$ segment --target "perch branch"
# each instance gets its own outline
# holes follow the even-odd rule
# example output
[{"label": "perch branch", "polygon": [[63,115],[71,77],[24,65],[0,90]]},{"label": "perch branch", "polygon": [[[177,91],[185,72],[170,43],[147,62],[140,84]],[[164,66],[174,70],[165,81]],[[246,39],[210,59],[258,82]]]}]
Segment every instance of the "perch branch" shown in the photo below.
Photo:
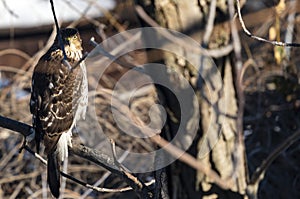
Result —
[{"label": "perch branch", "polygon": [[[69,147],[69,151],[73,154],[93,162],[98,165],[106,169],[124,179],[129,186],[142,198],[149,198],[149,191],[146,186],[139,186],[142,184],[136,184],[136,177],[134,177],[135,180],[131,179],[127,174],[120,170],[118,166],[114,162],[113,158],[96,150],[92,149],[81,144],[74,143],[72,147]],[[31,126],[27,124],[8,118],[0,116],[0,127],[1,127],[20,133],[25,137],[30,135],[33,131]],[[102,188],[95,187],[72,177],[65,173],[61,172],[62,176],[63,176],[84,186],[92,189],[98,191]],[[43,158],[39,157],[39,155],[33,152],[27,145],[22,146],[30,153],[37,157],[41,162],[45,164],[47,162]],[[126,190],[128,189],[130,188],[126,188]],[[133,176],[132,174],[129,175]]]}]

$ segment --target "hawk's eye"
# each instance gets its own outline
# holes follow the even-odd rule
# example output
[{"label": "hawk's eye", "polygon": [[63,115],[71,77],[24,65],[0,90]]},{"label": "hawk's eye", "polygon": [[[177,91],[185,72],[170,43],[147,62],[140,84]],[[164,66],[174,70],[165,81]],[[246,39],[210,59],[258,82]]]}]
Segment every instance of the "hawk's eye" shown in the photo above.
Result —
[{"label": "hawk's eye", "polygon": [[73,39],[77,39],[77,35],[75,35],[74,34]]}]

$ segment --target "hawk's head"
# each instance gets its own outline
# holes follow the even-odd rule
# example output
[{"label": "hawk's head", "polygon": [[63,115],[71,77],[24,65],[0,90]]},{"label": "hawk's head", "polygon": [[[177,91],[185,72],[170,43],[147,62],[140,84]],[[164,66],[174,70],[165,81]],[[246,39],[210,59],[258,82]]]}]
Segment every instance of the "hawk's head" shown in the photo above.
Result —
[{"label": "hawk's head", "polygon": [[[67,28],[63,29],[60,29],[60,31],[64,45],[65,47],[69,47],[74,50],[82,50],[81,43],[82,45],[82,41],[79,34],[78,30],[73,28]],[[59,42],[58,36],[56,36],[55,42]]]}]

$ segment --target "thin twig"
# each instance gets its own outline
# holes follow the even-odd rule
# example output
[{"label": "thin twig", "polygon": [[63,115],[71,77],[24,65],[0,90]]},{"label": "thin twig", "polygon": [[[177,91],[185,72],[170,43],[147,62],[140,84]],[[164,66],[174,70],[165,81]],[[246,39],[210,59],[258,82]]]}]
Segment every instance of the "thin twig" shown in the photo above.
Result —
[{"label": "thin twig", "polygon": [[136,177],[131,174],[125,170],[128,170],[117,160],[116,156],[116,152],[115,143],[113,139],[110,139],[111,146],[114,160],[115,164],[118,166],[121,171],[123,171],[128,178],[135,182],[135,183],[138,187],[138,188],[142,190],[144,186],[145,188],[146,186],[146,185]]},{"label": "thin twig", "polygon": [[18,147],[17,146],[15,147],[11,150],[10,151],[9,153],[4,156],[2,156],[0,163],[0,171],[1,171],[7,166],[9,162],[18,150]]},{"label": "thin twig", "polygon": [[[233,48],[230,44],[226,46],[218,48],[219,49],[212,49],[208,50],[203,48],[199,45],[199,47],[192,46],[188,44],[181,38],[179,38],[175,36],[169,32],[163,29],[160,29],[160,34],[163,36],[167,39],[179,45],[188,51],[191,52],[207,56],[210,56],[216,58],[221,57],[227,55],[231,52]],[[150,25],[154,27],[161,27],[158,23],[153,20],[144,10],[141,6],[135,6],[137,13],[140,17]]]},{"label": "thin twig", "polygon": [[19,50],[20,49],[9,48],[7,49],[1,50],[0,52],[0,56],[5,56],[3,55],[11,54],[16,55],[26,60],[29,60],[31,58],[30,55],[29,55],[23,51]]},{"label": "thin twig", "polygon": [[2,0],[3,5],[6,10],[13,16],[16,18],[19,18],[19,16],[9,8],[6,2],[6,0]]},{"label": "thin twig", "polygon": [[63,51],[64,60],[67,60],[67,56],[65,50],[63,40],[61,35],[60,30],[58,23],[58,19],[57,21],[54,5],[53,0],[50,0],[51,8],[53,15],[56,28],[57,32],[58,40],[59,38],[59,43],[61,47],[62,53]]},{"label": "thin twig", "polygon": [[109,11],[101,6],[101,2],[96,1],[92,0],[85,0],[85,1],[90,3],[93,7],[93,8],[97,8],[108,20],[110,24],[118,30],[118,32],[124,32],[125,37],[128,39],[132,36],[131,35],[127,33],[123,25],[120,24],[114,16],[114,15],[111,14],[110,11]]},{"label": "thin twig", "polygon": [[113,139],[110,139],[112,153],[114,161],[114,163],[118,166],[120,170],[125,171],[126,170],[119,161],[118,162],[116,155],[117,157],[116,152],[115,143]]},{"label": "thin twig", "polygon": [[71,71],[72,70],[76,69],[88,56],[90,54],[87,52],[85,52],[83,56],[81,58],[75,65],[71,67]]},{"label": "thin twig", "polygon": [[9,66],[6,66],[0,65],[0,69],[1,73],[3,71],[8,72],[12,72],[18,74],[23,75],[27,72],[21,69]]},{"label": "thin twig", "polygon": [[[106,51],[106,50],[102,48],[100,44],[98,44],[95,40],[93,36],[90,40],[91,46],[92,44],[95,48],[90,52],[88,56],[95,56],[95,53],[92,51],[95,51],[97,53],[105,56],[116,63],[125,68],[128,68],[134,70],[138,72],[144,73],[146,72],[142,66],[140,66],[138,67],[129,63],[124,62],[120,60],[119,59],[119,58]],[[139,35],[136,36],[139,37]]]},{"label": "thin twig", "polygon": [[210,4],[210,7],[208,19],[206,25],[204,34],[203,38],[203,42],[204,46],[207,46],[208,43],[212,33],[213,29],[214,22],[215,18],[216,10],[216,1],[218,0],[212,0]]},{"label": "thin twig", "polygon": [[[64,0],[65,3],[69,6],[72,11],[76,11],[76,12],[81,15],[80,16],[78,20],[77,18],[77,20],[72,22],[69,26],[70,27],[75,27],[82,19],[86,19],[87,20],[91,23],[95,25],[95,24],[99,23],[98,21],[92,18],[87,16],[88,12],[92,8],[92,4],[90,2],[88,5],[84,10],[83,12],[75,6],[72,4],[70,0]],[[96,26],[98,26],[97,24]]]},{"label": "thin twig", "polygon": [[259,183],[262,179],[261,177],[266,170],[279,155],[294,143],[300,138],[300,130],[297,130],[297,131],[284,140],[272,153],[268,156],[256,170],[252,175],[249,184],[251,184],[251,185]]},{"label": "thin twig", "polygon": [[14,175],[7,177],[3,178],[5,177],[1,176],[0,183],[0,185],[13,182],[18,181],[20,181],[26,179],[31,179],[39,175],[41,171],[34,171],[30,173],[21,174],[14,176],[16,175]]},{"label": "thin twig", "polygon": [[298,43],[287,43],[278,41],[274,41],[268,40],[264,38],[253,35],[252,34],[247,28],[243,20],[241,13],[241,9],[239,0],[236,0],[237,10],[238,17],[244,33],[249,37],[254,39],[260,41],[267,43],[269,43],[273,45],[287,47],[300,47],[300,44]]},{"label": "thin twig", "polygon": [[26,75],[18,75],[18,74],[13,77],[13,79],[16,83],[16,84],[19,88],[23,88],[27,81],[27,80],[31,78],[32,72],[34,69],[34,67],[29,67],[31,66],[35,66],[38,62],[41,56],[46,53],[46,52],[50,47],[52,45],[53,41],[55,38],[55,31],[53,30],[51,34],[51,35],[46,43],[46,45],[41,49],[26,62],[21,68],[22,69],[27,71]]},{"label": "thin twig", "polygon": [[24,145],[23,148],[36,158],[45,165],[47,165],[47,161],[37,153],[36,153],[30,149],[27,145]]},{"label": "thin twig", "polygon": [[[110,170],[109,172],[108,170],[98,181],[93,184],[94,187],[95,185],[95,187],[103,183],[111,174]],[[87,190],[81,195],[79,199],[83,199],[85,198],[90,194],[92,190],[89,189]],[[122,155],[118,160],[120,162],[124,161],[124,159],[128,156],[129,152],[130,151],[125,151]],[[145,184],[147,184],[146,182]]]},{"label": "thin twig", "polygon": [[17,198],[17,197],[23,188],[25,183],[25,181],[21,181],[17,186],[14,191],[9,198],[9,199],[13,199]]}]

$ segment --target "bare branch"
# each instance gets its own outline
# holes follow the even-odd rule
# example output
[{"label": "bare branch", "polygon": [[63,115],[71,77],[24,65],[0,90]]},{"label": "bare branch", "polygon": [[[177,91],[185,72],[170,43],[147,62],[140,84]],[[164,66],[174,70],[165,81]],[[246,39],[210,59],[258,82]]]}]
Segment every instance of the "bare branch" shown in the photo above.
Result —
[{"label": "bare branch", "polygon": [[[181,39],[171,34],[167,31],[163,30],[160,32],[165,38],[170,40],[179,45],[185,49],[191,52],[207,56],[215,57],[216,58],[221,57],[227,55],[231,52],[233,48],[231,44],[227,45],[228,46],[221,47],[217,49],[212,49],[208,50],[203,48],[199,45],[199,48],[196,48],[187,44]],[[151,18],[144,10],[141,6],[136,6],[135,8],[139,16],[144,20],[150,25],[154,27],[160,27],[160,25]]]},{"label": "bare branch", "polygon": [[89,53],[86,52],[78,62],[72,67],[70,68],[73,70],[76,68],[88,57]]},{"label": "bare branch", "polygon": [[0,126],[4,128],[9,129],[13,131],[21,133],[24,137],[29,136],[32,132],[32,128],[31,126],[24,123],[22,123],[12,119],[4,117],[0,115]]},{"label": "bare branch", "polygon": [[[202,172],[209,177],[212,181],[213,182],[224,189],[229,189],[231,188],[233,183],[233,179],[221,179],[221,177],[213,170],[208,167],[206,167],[203,165],[195,158],[181,149],[172,144],[160,136],[159,135],[159,130],[157,130],[154,134],[153,130],[152,130],[148,128],[144,128],[141,132],[148,136],[153,142],[162,148],[167,152],[174,157],[178,158],[181,161],[185,163],[193,168]],[[116,100],[114,100],[114,106],[118,107],[120,111],[121,111],[126,115],[131,118],[134,118],[134,121],[138,124],[142,126],[145,126],[143,121],[138,117],[135,117],[133,113],[129,110],[127,106]],[[102,95],[111,95],[110,93],[111,91],[107,89],[102,89],[101,92]]]},{"label": "bare branch", "polygon": [[232,0],[228,0],[228,7],[230,15],[231,20],[230,21],[231,33],[233,42],[233,46],[236,59],[234,68],[236,75],[235,83],[238,101],[237,122],[236,121],[237,131],[236,149],[235,156],[234,167],[235,167],[233,176],[237,176],[236,173],[242,169],[243,169],[244,165],[246,165],[245,156],[245,146],[243,136],[243,120],[245,103],[245,99],[244,92],[242,84],[242,67],[243,69],[241,50],[241,43],[236,25],[235,21],[234,20],[234,1]]},{"label": "bare branch", "polygon": [[[119,170],[119,168],[114,162],[113,158],[94,149],[92,149],[81,144],[73,143],[73,146],[69,148],[70,153],[93,162],[98,165],[101,166],[125,180],[130,187],[136,192],[139,197],[144,198],[150,198],[150,192],[147,186],[141,186],[141,184],[136,184],[136,177],[132,178],[133,176],[131,173],[129,177],[124,171]],[[1,116],[0,117],[0,127],[6,128],[22,134],[25,137],[30,135],[33,131],[31,126],[27,124],[23,123]],[[72,177],[62,172],[61,173],[63,176],[84,186],[92,189],[97,191],[98,189],[93,186]],[[24,145],[23,147],[32,154],[39,159],[43,164],[47,162],[37,154],[32,151],[28,146]]]},{"label": "bare branch", "polygon": [[217,2],[216,0],[212,0],[210,4],[210,7],[209,14],[203,38],[203,42],[202,43],[206,46],[208,45],[209,41],[210,38],[213,30],[214,23],[216,12],[216,2]]},{"label": "bare branch", "polygon": [[[116,63],[125,68],[127,68],[135,70],[142,73],[145,73],[144,69],[142,67],[138,67],[129,63],[124,62],[120,60],[119,59],[119,58],[115,56],[108,52],[104,49],[95,41],[94,37],[93,36],[90,40],[91,45],[95,46],[94,47],[93,51],[104,56],[105,56]],[[132,42],[140,37],[140,32],[138,35],[134,35],[132,39],[134,40],[129,42]],[[89,53],[90,56],[94,56],[94,53]]]},{"label": "bare branch", "polygon": [[294,143],[300,138],[300,130],[298,130],[286,139],[269,155],[256,170],[251,177],[249,184],[251,185],[259,183],[262,179],[262,175],[264,174],[267,169],[278,156],[289,147]]},{"label": "bare branch", "polygon": [[2,0],[3,5],[6,10],[13,16],[16,18],[19,18],[19,16],[9,8],[6,2],[6,0]]},{"label": "bare branch", "polygon": [[136,180],[132,179],[123,171],[119,170],[119,168],[115,163],[112,157],[109,156],[98,151],[99,150],[92,149],[83,145],[75,143],[69,150],[71,153],[81,157],[95,163],[96,164],[103,167],[108,170],[125,180],[128,185],[133,188],[134,191],[142,198],[149,198],[147,187],[142,186],[141,188],[140,184],[136,184]]},{"label": "bare branch", "polygon": [[51,7],[53,15],[56,28],[59,41],[59,44],[60,42],[62,53],[63,51],[64,60],[67,60],[67,56],[65,50],[62,38],[60,31],[60,30],[56,16],[56,13],[55,12],[53,0],[50,0]]},{"label": "bare branch", "polygon": [[264,38],[253,35],[252,34],[247,28],[243,20],[241,13],[241,9],[239,0],[236,0],[237,10],[238,17],[244,33],[249,37],[254,39],[260,41],[267,43],[269,43],[273,45],[287,47],[300,47],[300,44],[298,43],[287,43],[278,41],[274,41],[268,40]]}]

